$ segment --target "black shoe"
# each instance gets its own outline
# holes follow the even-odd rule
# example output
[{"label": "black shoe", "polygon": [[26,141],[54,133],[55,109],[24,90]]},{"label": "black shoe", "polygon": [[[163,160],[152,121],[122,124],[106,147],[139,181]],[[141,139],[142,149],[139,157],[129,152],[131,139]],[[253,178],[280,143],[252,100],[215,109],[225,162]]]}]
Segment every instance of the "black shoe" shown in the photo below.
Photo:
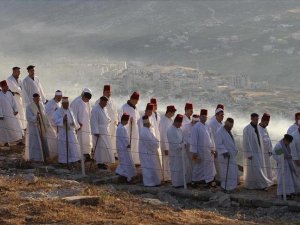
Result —
[{"label": "black shoe", "polygon": [[5,147],[10,147],[9,143],[5,143],[4,146]]},{"label": "black shoe", "polygon": [[99,169],[106,170],[108,169],[108,166],[105,164],[100,163],[100,164],[97,165]]},{"label": "black shoe", "polygon": [[84,158],[85,162],[90,161],[92,160],[90,155],[88,154],[84,154]]}]

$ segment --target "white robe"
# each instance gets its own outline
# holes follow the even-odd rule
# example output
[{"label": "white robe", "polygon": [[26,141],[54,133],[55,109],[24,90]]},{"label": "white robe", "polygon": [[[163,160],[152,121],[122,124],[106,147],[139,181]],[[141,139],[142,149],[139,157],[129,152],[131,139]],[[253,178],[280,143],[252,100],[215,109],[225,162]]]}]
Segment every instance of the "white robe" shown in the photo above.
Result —
[{"label": "white robe", "polygon": [[132,117],[132,127],[131,125],[131,121],[129,120],[128,124],[126,127],[127,130],[129,135],[129,138],[131,138],[131,153],[135,164],[140,164],[139,153],[139,136],[138,121],[140,117],[140,115],[137,108],[135,108],[135,109],[126,103],[121,107],[120,117],[121,115],[122,117],[123,113],[126,113],[130,115],[130,120]]},{"label": "white robe", "polygon": [[298,129],[299,125],[295,123],[289,127],[287,131],[288,132],[286,133],[291,135]]},{"label": "white robe", "polygon": [[265,163],[266,171],[266,175],[268,179],[272,181],[273,179],[272,166],[271,162],[271,158],[270,153],[272,153],[272,144],[267,128],[264,128],[259,125],[258,125],[263,143],[264,165]]},{"label": "white robe", "polygon": [[126,127],[121,124],[119,124],[117,128],[116,135],[116,142],[119,164],[116,170],[116,173],[122,176],[126,176],[128,181],[130,181],[133,177],[137,175],[136,170],[132,156],[129,148],[127,148],[130,143],[129,142],[129,138],[128,133],[126,129]]},{"label": "white robe", "polygon": [[183,118],[182,126],[183,126],[191,122],[193,120],[189,119],[184,113]]},{"label": "white robe", "polygon": [[[295,163],[295,160],[300,160],[300,134],[298,130],[298,129],[292,133],[293,138],[293,142],[290,145],[291,152],[292,158],[294,165],[295,168],[298,175],[300,176],[300,166]],[[296,180],[295,185],[295,191],[298,193],[300,193],[300,178],[299,176]]]},{"label": "white robe", "polygon": [[[173,125],[172,124],[167,131],[167,135],[169,143],[169,155],[171,175],[172,184],[174,187],[183,186],[184,186],[184,178],[182,177],[185,176],[186,182],[186,183],[190,183],[191,181],[191,174],[192,173],[186,172],[188,170],[189,166],[188,158],[186,154],[183,141],[183,137],[181,128],[177,128]],[[185,169],[185,174],[183,175],[183,169],[184,167]],[[183,163],[183,159],[184,161],[184,166]]]},{"label": "white robe", "polygon": [[[69,109],[64,109],[61,107],[54,112],[53,116],[53,120],[54,124],[58,127],[58,162],[61,163],[65,163],[69,162],[70,163],[79,161],[81,158],[81,154],[78,141],[76,135],[76,130],[80,127],[75,118],[72,111]],[[66,114],[67,116],[67,128],[66,125],[63,121],[63,119]],[[67,134],[68,136],[68,147],[67,144]],[[68,149],[68,154],[67,151],[67,147]]]},{"label": "white robe", "polygon": [[289,165],[288,159],[285,159],[283,153],[279,153],[281,152],[283,148],[282,143],[283,145],[282,140],[275,145],[275,146],[272,153],[273,153],[273,158],[276,160],[277,164],[277,195],[283,195],[283,177],[284,175],[285,185],[285,190],[287,195],[289,195],[295,193],[295,184],[300,182],[299,181],[299,176],[293,171]]},{"label": "white robe", "polygon": [[205,124],[199,122],[193,127],[191,135],[191,146],[190,150],[192,153],[196,153],[200,157],[200,161],[194,163],[193,171],[192,180],[197,182],[199,181],[203,181],[203,180],[207,183],[213,181],[216,173],[214,161],[214,157],[211,152],[214,148],[213,139],[212,141],[210,128]]},{"label": "white robe", "polygon": [[[214,115],[214,118],[213,116],[208,124],[208,125],[210,128],[212,138],[214,146],[215,146],[217,135],[217,130],[221,128],[223,124],[217,121],[216,117]],[[221,173],[219,165],[220,165],[218,161],[219,157],[217,156],[218,157],[214,158],[216,171],[216,180],[219,180],[220,178],[220,173]],[[221,160],[222,162],[222,159]]]},{"label": "white robe", "polygon": [[14,114],[14,112],[18,112],[17,106],[13,97],[12,93],[8,91],[4,94],[1,90],[0,93],[0,117],[4,117],[4,119],[0,121],[0,142],[7,143],[9,143],[17,141],[22,139],[22,131],[19,120],[18,119]]},{"label": "white robe", "polygon": [[[107,113],[106,107],[102,108],[99,104],[93,107],[91,114],[91,122],[90,120],[91,127],[91,131],[93,139],[93,146],[95,149],[95,157],[97,164],[102,163],[114,163],[115,159],[113,154],[111,142],[111,137],[109,133],[109,126],[111,121]],[[100,134],[99,138],[93,135],[96,134]]]},{"label": "white robe", "polygon": [[160,146],[162,158],[162,169],[164,182],[165,181],[171,180],[171,175],[169,161],[169,155],[165,155],[165,150],[169,150],[169,144],[167,136],[167,131],[170,126],[172,126],[173,122],[173,120],[165,115],[161,117],[161,118],[159,126],[160,138]]},{"label": "white robe", "polygon": [[[116,142],[116,131],[118,123],[118,112],[117,107],[116,107],[112,98],[109,98],[108,102],[106,107],[108,115],[111,120],[111,122],[109,126],[109,133],[111,137],[111,140],[112,150],[115,155],[117,153]],[[95,105],[99,105],[99,101],[101,101],[98,99],[95,104]]]},{"label": "white robe", "polygon": [[49,156],[49,151],[47,138],[49,126],[50,126],[48,119],[45,113],[44,107],[42,103],[39,103],[40,109],[40,124],[37,119],[37,114],[39,111],[37,105],[33,102],[27,106],[26,111],[27,127],[25,136],[26,141],[25,146],[25,159],[35,161],[42,161]]},{"label": "white robe", "polygon": [[185,154],[187,158],[186,169],[187,179],[186,177],[187,182],[191,182],[192,180],[193,163],[192,158],[192,153],[190,152],[191,136],[192,129],[196,124],[189,123],[182,127],[182,130],[183,140],[185,148]]},{"label": "white robe", "polygon": [[[216,149],[218,153],[218,161],[220,170],[220,176],[221,186],[224,190],[226,186],[226,190],[235,190],[239,182],[239,178],[237,160],[238,149],[237,149],[234,138],[230,136],[229,132],[223,127],[222,127],[220,128],[219,128],[216,134]],[[228,153],[230,154],[229,160],[230,161],[221,154]],[[228,167],[227,184],[227,186],[226,183],[226,177],[227,169]]]},{"label": "white robe", "polygon": [[[267,178],[265,165],[264,160],[263,147],[263,143],[260,133],[259,135],[261,146],[259,144],[257,136],[254,129],[250,123],[244,128],[243,133],[244,162],[243,164],[244,170],[244,174],[245,188],[250,189],[263,189],[272,185],[272,181]],[[252,160],[247,158],[252,156]],[[258,130],[259,133],[259,127]]]},{"label": "white robe", "polygon": [[57,156],[58,154],[58,128],[56,124],[55,125],[54,117],[55,111],[60,107],[60,103],[56,102],[54,99],[52,99],[48,101],[45,106],[45,112],[47,116],[50,123],[50,126],[48,132],[48,138],[49,154],[50,158],[53,158]]},{"label": "white robe", "polygon": [[12,75],[8,77],[7,81],[9,88],[13,93],[14,91],[14,97],[18,110],[17,118],[19,119],[21,126],[22,130],[26,129],[27,124],[25,116],[25,112],[24,107],[22,95],[21,82],[20,80],[16,80]]},{"label": "white robe", "polygon": [[23,93],[22,98],[23,96],[23,102],[25,105],[26,106],[30,104],[32,102],[33,94],[38,93],[40,96],[43,103],[47,102],[44,94],[43,88],[37,76],[34,76],[34,80],[29,77],[30,76],[27,76],[23,79],[22,84],[22,89]]},{"label": "white robe", "polygon": [[161,184],[162,176],[162,174],[158,151],[159,145],[158,139],[153,135],[149,128],[143,127],[140,131],[139,152],[139,156],[140,158],[142,171],[143,179],[144,186],[156,186]]},{"label": "white robe", "polygon": [[90,154],[92,146],[90,121],[91,113],[90,104],[89,102],[85,102],[83,101],[81,96],[75,98],[70,105],[70,107],[74,115],[77,122],[82,125],[81,129],[77,132],[77,138],[80,146],[80,150],[85,154]]}]

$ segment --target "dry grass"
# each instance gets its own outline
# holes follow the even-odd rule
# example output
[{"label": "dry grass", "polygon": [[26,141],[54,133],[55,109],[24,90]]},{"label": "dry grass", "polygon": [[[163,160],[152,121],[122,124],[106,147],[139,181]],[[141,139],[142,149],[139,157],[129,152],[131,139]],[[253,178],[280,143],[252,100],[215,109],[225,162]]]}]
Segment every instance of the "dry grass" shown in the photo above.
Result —
[{"label": "dry grass", "polygon": [[66,188],[69,184],[53,178],[41,179],[34,185],[29,185],[21,179],[15,179],[7,180],[0,177],[0,225],[11,224],[108,224],[223,224],[256,224],[251,222],[230,219],[216,213],[197,210],[191,210],[177,211],[167,206],[156,206],[143,202],[138,198],[123,192],[114,193],[108,189],[88,185],[84,186],[82,195],[96,195],[101,197],[102,201],[98,206],[77,206],[66,203],[58,199],[22,199],[19,194],[20,192],[45,191],[49,191],[61,187]]}]

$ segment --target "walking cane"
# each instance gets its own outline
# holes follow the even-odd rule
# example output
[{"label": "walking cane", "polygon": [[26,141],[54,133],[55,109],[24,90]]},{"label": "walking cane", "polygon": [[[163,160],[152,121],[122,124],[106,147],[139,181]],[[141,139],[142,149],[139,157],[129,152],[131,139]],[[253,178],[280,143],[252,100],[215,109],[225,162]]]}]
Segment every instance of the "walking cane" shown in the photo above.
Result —
[{"label": "walking cane", "polygon": [[185,155],[185,148],[186,147],[182,146],[182,159],[183,171],[183,175],[184,189],[187,189],[186,176],[186,170]]},{"label": "walking cane", "polygon": [[65,122],[66,136],[66,151],[67,155],[66,153],[67,157],[67,167],[69,167],[69,148],[68,133],[68,121],[67,116]]},{"label": "walking cane", "polygon": [[133,130],[132,126],[133,122],[133,118],[131,118],[130,125],[130,145],[131,147],[132,137],[132,130]]},{"label": "walking cane", "polygon": [[[99,138],[99,135],[96,140],[96,142],[94,148],[92,148],[91,157],[92,160],[94,160],[94,157],[98,142]],[[89,169],[90,171],[91,167],[92,163],[91,162]]]},{"label": "walking cane", "polygon": [[228,156],[227,167],[226,174],[225,187],[225,193],[227,190],[227,183],[228,177],[229,165],[230,155]]}]

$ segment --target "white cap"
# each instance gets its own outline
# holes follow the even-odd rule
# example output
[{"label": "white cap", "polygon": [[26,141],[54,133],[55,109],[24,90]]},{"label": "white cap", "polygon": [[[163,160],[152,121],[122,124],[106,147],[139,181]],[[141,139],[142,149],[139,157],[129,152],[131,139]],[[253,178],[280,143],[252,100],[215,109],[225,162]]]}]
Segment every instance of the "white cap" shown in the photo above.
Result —
[{"label": "white cap", "polygon": [[87,88],[84,88],[82,92],[83,93],[88,93],[92,94],[92,93],[91,89]]},{"label": "white cap", "polygon": [[59,91],[59,90],[55,92],[55,96],[62,96],[63,95],[62,92],[63,91]]},{"label": "white cap", "polygon": [[220,112],[224,112],[225,111],[221,108],[217,108],[215,111],[215,115],[216,114]]}]

